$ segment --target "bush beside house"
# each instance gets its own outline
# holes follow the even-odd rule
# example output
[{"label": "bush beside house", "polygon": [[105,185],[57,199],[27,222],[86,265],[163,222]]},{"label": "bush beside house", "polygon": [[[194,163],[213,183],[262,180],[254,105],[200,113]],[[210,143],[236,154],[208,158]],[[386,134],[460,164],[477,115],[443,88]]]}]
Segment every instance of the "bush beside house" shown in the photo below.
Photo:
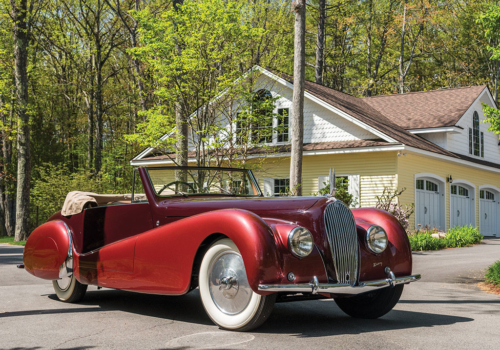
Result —
[{"label": "bush beside house", "polygon": [[452,248],[463,247],[480,243],[484,237],[479,232],[478,228],[470,226],[462,226],[449,229],[444,237],[440,236],[437,232],[431,231],[417,232],[409,235],[410,242],[412,251],[437,250],[448,248]]}]

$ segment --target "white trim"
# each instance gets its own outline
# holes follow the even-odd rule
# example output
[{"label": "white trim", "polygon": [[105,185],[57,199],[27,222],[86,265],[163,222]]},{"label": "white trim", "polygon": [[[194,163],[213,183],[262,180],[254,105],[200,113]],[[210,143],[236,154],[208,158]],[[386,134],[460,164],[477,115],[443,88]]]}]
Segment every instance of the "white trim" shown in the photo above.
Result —
[{"label": "white trim", "polygon": [[[330,154],[339,154],[362,153],[405,150],[404,145],[395,145],[393,146],[371,147],[348,148],[323,150],[307,151],[303,151],[303,156],[323,155]],[[135,159],[130,162],[130,165],[135,166],[155,165],[166,164],[172,164],[173,162],[167,159],[153,160],[135,160]],[[247,156],[247,159],[262,158],[266,157],[269,158],[273,158],[290,157],[292,153],[288,152],[283,153],[278,153],[269,155],[267,154],[258,155],[253,155]],[[193,158],[189,158],[187,162],[193,162],[197,160]]]},{"label": "white trim", "polygon": [[485,185],[481,185],[479,186],[479,190],[488,189],[492,189],[496,191],[500,194],[500,189],[497,187],[493,185],[488,185],[489,184]]},{"label": "white trim", "polygon": [[479,202],[478,197],[476,191],[477,191],[476,186],[476,185],[469,181],[464,179],[453,179],[453,183],[449,183],[450,191],[450,227],[451,225],[451,186],[454,185],[465,185],[469,187],[473,190],[473,196],[471,199],[473,203],[473,207],[472,209],[473,217],[472,215],[474,225],[472,226],[477,227],[478,227],[476,211],[478,209],[477,204]]},{"label": "white trim", "polygon": [[424,177],[433,178],[437,180],[442,182],[442,183],[446,184],[446,179],[443,178],[437,175],[430,173],[418,173],[414,175],[415,179]]},{"label": "white trim", "polygon": [[443,132],[460,133],[463,129],[459,127],[453,126],[449,127],[438,127],[432,128],[412,129],[408,129],[407,131],[413,134],[432,133],[439,133]]},{"label": "white trim", "polygon": [[478,96],[469,107],[467,110],[457,122],[456,124],[457,124],[468,114],[471,109],[476,109],[476,102],[477,102],[481,99],[484,94],[487,94],[490,100],[490,106],[496,108],[496,105],[493,98],[489,92],[489,89],[485,86],[484,88]]},{"label": "white trim", "polygon": [[439,181],[444,191],[444,199],[440,197],[440,206],[441,206],[440,210],[444,210],[444,219],[445,233],[448,229],[448,221],[446,216],[447,210],[447,205],[446,207],[447,199],[447,191],[446,180],[440,176],[430,173],[418,173],[414,175],[414,184],[413,182],[414,192],[415,214],[414,223],[415,229],[417,229],[417,220],[416,222],[417,217],[416,213],[417,207],[417,198],[416,179],[427,178],[433,179]]},{"label": "white trim", "polygon": [[[474,193],[476,190],[476,185],[469,181],[464,179],[453,179],[451,185],[460,184],[464,184],[474,189]],[[473,200],[475,198],[474,196]]]},{"label": "white trim", "polygon": [[[306,91],[305,90],[304,95],[310,100],[335,113],[356,125],[366,130],[383,139],[388,142],[399,142],[394,139],[374,128],[362,122],[358,119],[325,102],[317,97]],[[259,66],[256,66],[256,69],[260,70],[263,74],[289,88],[293,90],[293,84],[280,77],[269,71]]]},{"label": "white trim", "polygon": [[479,169],[490,171],[496,173],[500,173],[500,169],[478,164],[476,163],[460,159],[456,159],[449,156],[438,154],[433,152],[427,151],[412,147],[404,146],[404,150],[414,153],[421,154],[424,156],[441,159],[444,160]]}]

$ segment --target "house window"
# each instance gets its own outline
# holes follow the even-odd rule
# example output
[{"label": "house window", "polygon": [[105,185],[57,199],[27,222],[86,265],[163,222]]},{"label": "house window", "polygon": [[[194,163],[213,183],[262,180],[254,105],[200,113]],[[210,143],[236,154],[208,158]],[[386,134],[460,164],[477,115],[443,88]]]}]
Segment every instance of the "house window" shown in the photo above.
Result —
[{"label": "house window", "polygon": [[481,135],[480,141],[481,145],[481,157],[485,158],[484,157],[484,133],[482,132],[480,133]]},{"label": "house window", "polygon": [[262,88],[261,90],[257,91],[254,97],[252,115],[252,142],[257,144],[264,143],[272,143],[273,125],[273,110],[272,95],[270,91]]},{"label": "house window", "polygon": [[419,190],[424,190],[425,188],[425,191],[437,192],[439,191],[439,187],[438,184],[435,183],[428,180],[416,180],[416,189]]},{"label": "house window", "polygon": [[437,192],[438,190],[438,185],[430,181],[426,181],[426,190],[429,191]]},{"label": "house window", "polygon": [[461,196],[468,196],[468,190],[465,188],[464,187],[458,186],[458,192],[460,193],[457,193]]},{"label": "house window", "polygon": [[472,134],[473,144],[473,154],[476,156],[480,156],[481,146],[479,119],[479,117],[477,111],[475,111],[473,115],[473,130]]},{"label": "house window", "polygon": [[277,125],[278,127],[277,138],[277,142],[288,142],[289,140],[289,109],[287,108],[279,108],[278,111]]},{"label": "house window", "polygon": [[452,185],[451,188],[451,194],[455,195],[464,196],[468,197],[469,196],[468,191],[469,190],[465,188],[460,186],[454,185]]},{"label": "house window", "polygon": [[248,142],[248,130],[249,132],[248,124],[248,120],[245,114],[243,113],[237,113],[236,124],[235,132],[236,136],[236,144],[241,145],[242,145]]},{"label": "house window", "polygon": [[485,199],[494,201],[495,200],[495,196],[492,192],[483,190],[480,190],[480,197],[481,199]]},{"label": "house window", "polygon": [[416,189],[421,190],[425,189],[424,188],[424,180],[416,180]]},{"label": "house window", "polygon": [[473,116],[473,127],[469,129],[469,154],[482,157],[484,158],[484,133],[480,131],[480,127],[479,116],[477,112],[478,111],[474,111]]},{"label": "house window", "polygon": [[469,154],[472,154],[473,152],[473,143],[472,128],[469,128]]},{"label": "house window", "polygon": [[286,178],[281,178],[283,179],[274,179],[274,191],[273,196],[278,196],[283,195],[288,193],[290,189],[290,180]]}]

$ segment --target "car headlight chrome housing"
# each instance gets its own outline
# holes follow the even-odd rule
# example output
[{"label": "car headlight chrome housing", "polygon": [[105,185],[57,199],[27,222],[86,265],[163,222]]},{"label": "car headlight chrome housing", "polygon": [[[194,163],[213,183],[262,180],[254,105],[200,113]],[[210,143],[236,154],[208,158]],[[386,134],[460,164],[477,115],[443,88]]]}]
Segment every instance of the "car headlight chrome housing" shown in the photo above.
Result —
[{"label": "car headlight chrome housing", "polygon": [[288,245],[290,250],[295,257],[303,258],[309,255],[312,251],[314,246],[314,242],[313,237],[309,230],[303,227],[298,226],[291,230],[288,236]]},{"label": "car headlight chrome housing", "polygon": [[387,248],[388,242],[387,234],[383,228],[376,225],[372,225],[367,231],[366,239],[368,248],[374,253],[378,254],[383,252]]}]

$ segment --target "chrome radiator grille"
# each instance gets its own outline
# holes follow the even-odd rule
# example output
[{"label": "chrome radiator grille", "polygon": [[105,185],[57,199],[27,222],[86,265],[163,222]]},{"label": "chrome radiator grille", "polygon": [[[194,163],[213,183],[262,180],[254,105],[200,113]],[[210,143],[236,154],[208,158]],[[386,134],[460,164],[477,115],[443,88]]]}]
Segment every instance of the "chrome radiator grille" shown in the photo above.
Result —
[{"label": "chrome radiator grille", "polygon": [[325,210],[324,216],[326,231],[333,259],[337,279],[337,283],[352,285],[357,283],[359,271],[359,246],[355,221],[351,210],[344,205],[341,201],[337,201],[328,205]]}]

